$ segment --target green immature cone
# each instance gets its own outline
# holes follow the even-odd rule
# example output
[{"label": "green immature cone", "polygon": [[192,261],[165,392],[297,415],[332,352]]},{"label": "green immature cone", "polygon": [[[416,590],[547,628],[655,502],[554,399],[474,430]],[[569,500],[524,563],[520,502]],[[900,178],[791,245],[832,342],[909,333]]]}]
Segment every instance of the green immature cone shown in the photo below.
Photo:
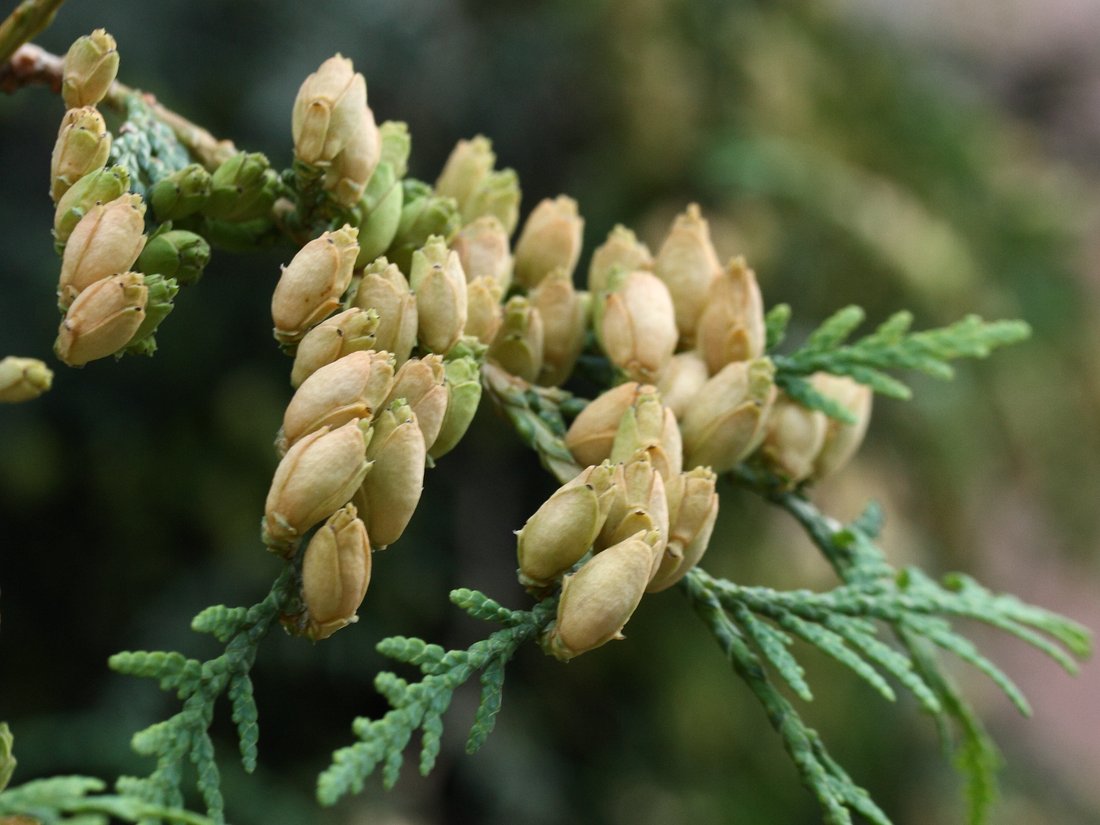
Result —
[{"label": "green immature cone", "polygon": [[707,381],[709,376],[706,364],[697,351],[692,350],[674,355],[661,373],[657,386],[665,405],[670,408],[678,419],[682,419],[692,400]]},{"label": "green immature cone", "polygon": [[413,254],[409,282],[417,300],[418,320],[418,340],[423,349],[443,355],[457,343],[465,328],[467,317],[467,283],[458,255],[447,247],[442,238],[432,235],[424,247]]},{"label": "green immature cone", "polygon": [[653,269],[653,259],[648,247],[637,239],[633,231],[621,225],[617,225],[609,234],[607,240],[593,252],[588,273],[588,290],[594,294],[609,291],[609,279],[615,270],[627,271],[648,270]]},{"label": "green immature cone", "polygon": [[542,368],[544,352],[544,332],[542,320],[538,311],[527,297],[515,295],[504,305],[503,322],[488,350],[487,357],[511,374],[517,376],[530,383],[534,383],[538,377]]},{"label": "green immature cone", "polygon": [[518,580],[526,587],[540,588],[549,586],[588,552],[606,521],[613,497],[613,469],[608,462],[587,468],[582,473],[555,491],[517,533]]},{"label": "green immature cone", "polygon": [[718,474],[727,472],[756,448],[764,436],[764,426],[775,398],[774,367],[770,360],[764,358],[751,361],[742,361],[729,364],[708,380],[693,401],[681,423],[686,467],[709,466]]},{"label": "green immature cone", "polygon": [[94,31],[89,35],[79,37],[70,47],[63,61],[61,91],[66,107],[70,109],[85,106],[94,106],[102,100],[116,76],[119,63],[116,40],[102,28]]},{"label": "green immature cone", "polygon": [[144,319],[125,348],[125,352],[135,354],[150,356],[154,354],[157,348],[154,334],[161,323],[174,308],[174,299],[180,288],[175,279],[165,277],[159,274],[146,274],[143,279],[148,292],[145,315]]},{"label": "green immature cone", "polygon": [[706,297],[705,307],[700,314],[696,331],[696,344],[713,375],[729,363],[759,358],[764,353],[766,334],[762,297],[754,272],[747,267],[743,258],[737,257],[712,283]]},{"label": "green immature cone", "polygon": [[0,360],[0,403],[19,403],[37,398],[50,389],[54,373],[39,359],[7,356]]},{"label": "green immature cone", "polygon": [[373,547],[380,550],[397,541],[404,532],[419,502],[423,488],[426,459],[426,452],[423,435],[415,414],[409,405],[399,399],[378,416],[374,425],[374,434],[367,452],[368,459],[373,462],[372,469],[356,494],[355,501],[361,512]]},{"label": "green immature cone", "polygon": [[873,397],[871,388],[845,376],[837,376],[827,373],[815,373],[810,380],[815,390],[837,402],[851,413],[858,421],[854,424],[847,424],[835,419],[828,420],[824,443],[814,462],[812,477],[819,480],[834,474],[846,465],[856,453],[864,438],[870,420]]},{"label": "green immature cone", "polygon": [[609,547],[640,531],[651,532],[657,537],[650,543],[653,553],[650,577],[656,573],[669,536],[670,517],[664,481],[645,453],[639,453],[627,462],[615,465],[612,498],[607,519],[596,541],[597,549]]},{"label": "green immature cone", "polygon": [[682,438],[675,416],[669,408],[663,404],[658,392],[637,395],[622,417],[612,445],[610,459],[612,463],[622,463],[639,454],[646,454],[655,468],[666,481],[678,475],[682,470],[683,459]]},{"label": "green immature cone", "polygon": [[544,278],[530,294],[530,300],[543,322],[543,361],[536,383],[542,386],[558,386],[568,379],[584,346],[587,328],[586,319],[586,294],[577,292],[573,284],[572,277],[563,268],[557,268]]},{"label": "green immature cone", "polygon": [[597,295],[593,324],[602,348],[612,363],[634,380],[652,382],[656,380],[672,357],[678,338],[673,304],[667,288],[661,280],[646,271],[619,272],[609,281],[613,291]]},{"label": "green immature cone", "polygon": [[489,139],[479,135],[470,140],[459,140],[447,160],[434,188],[439,195],[454,198],[460,210],[464,210],[474,191],[482,184],[493,169],[496,158]]},{"label": "green immature cone", "polygon": [[517,175],[512,168],[490,172],[470,194],[461,210],[461,224],[467,225],[484,216],[493,216],[500,222],[509,237],[514,231],[518,221],[521,192]]},{"label": "green immature cone", "polygon": [[359,251],[356,228],[346,225],[339,230],[325,233],[303,246],[283,270],[272,297],[272,316],[274,323],[274,337],[283,345],[292,346],[300,341],[304,334],[339,308],[341,296],[350,286],[354,262]]},{"label": "green immature cone", "polygon": [[658,253],[654,263],[654,272],[668,287],[675,309],[675,317],[681,345],[688,348],[694,345],[697,324],[708,298],[708,289],[721,272],[721,265],[710,237],[708,223],[703,217],[697,204],[691,204],[684,213],[677,217]]},{"label": "green immature cone", "polygon": [[67,190],[83,177],[93,171],[104,167],[110,151],[111,139],[102,115],[91,105],[68,110],[63,118],[51,159],[51,197],[55,204]]},{"label": "green immature cone", "polygon": [[359,225],[359,238],[360,250],[355,263],[357,269],[362,268],[381,255],[391,245],[396,234],[402,211],[404,191],[392,164],[382,161],[372,175],[359,203],[358,208],[362,216]]},{"label": "green immature cone", "polygon": [[12,752],[13,748],[13,737],[7,723],[0,723],[0,791],[4,790],[13,775],[17,762]]},{"label": "green immature cone", "polygon": [[482,276],[469,282],[467,292],[467,319],[464,329],[464,335],[476,338],[481,344],[490,345],[498,333],[503,322],[503,310],[501,303],[502,291],[498,282],[490,276]]},{"label": "green immature cone", "polygon": [[74,228],[63,253],[58,291],[59,305],[64,309],[84,290],[94,283],[107,277],[129,270],[137,259],[145,244],[144,227],[145,206],[140,196],[127,194],[108,203],[93,206]]},{"label": "green immature cone", "polygon": [[595,555],[574,574],[564,578],[556,620],[544,639],[544,649],[561,661],[567,661],[581,654],[597,648],[610,641],[624,638],[621,631],[638,606],[650,580],[653,552],[651,541],[656,541],[655,536],[639,533]]},{"label": "green immature cone", "polygon": [[627,382],[604,392],[585,407],[572,423],[565,435],[565,444],[579,464],[583,466],[595,465],[609,458],[623,416],[640,395],[657,393],[657,389],[651,385],[642,385],[636,382]]},{"label": "green immature cone", "polygon": [[472,282],[483,277],[491,277],[498,283],[502,294],[506,293],[512,281],[513,261],[507,232],[499,219],[491,214],[479,218],[463,227],[451,241],[451,247],[458,253],[468,281]]},{"label": "green immature cone", "polygon": [[283,420],[280,446],[284,450],[305,436],[325,426],[337,427],[353,419],[371,420],[381,408],[394,382],[394,361],[389,353],[370,350],[352,352],[320,368],[303,381],[287,406]]},{"label": "green immature cone", "polygon": [[450,452],[459,443],[471,424],[478,408],[482,391],[479,365],[475,359],[467,356],[447,361],[444,368],[448,399],[446,409],[439,432],[429,451],[430,457],[435,460]]},{"label": "green immature cone", "polygon": [[814,465],[825,443],[829,421],[824,413],[807,408],[780,393],[767,419],[764,439],[760,447],[760,455],[767,467],[776,475],[788,483],[795,484],[804,480],[813,473]]},{"label": "green immature cone", "polygon": [[144,321],[148,290],[140,273],[127,272],[99,280],[80,293],[69,307],[60,327],[54,350],[60,360],[71,366],[82,366],[90,361],[116,354],[128,344]]},{"label": "green immature cone", "polygon": [[407,163],[411,148],[411,140],[406,123],[398,121],[384,121],[380,126],[381,146],[381,162],[390,165],[394,170],[396,179],[404,178],[407,172]]},{"label": "green immature cone", "polygon": [[263,542],[272,551],[289,559],[304,533],[348,503],[362,483],[370,466],[364,454],[371,435],[368,423],[359,419],[355,419],[335,429],[325,427],[302,438],[289,449],[277,466],[266,500],[262,531]]},{"label": "green immature cone", "polygon": [[275,201],[278,184],[278,178],[265,155],[258,153],[245,153],[241,152],[224,161],[212,174],[210,195],[201,209],[202,213],[210,218],[232,222],[242,222],[269,216]]},{"label": "green immature cone", "polygon": [[370,580],[372,563],[371,547],[364,523],[358,516],[355,506],[350,504],[335,512],[312,537],[303,556],[301,575],[302,581],[302,600],[307,612],[306,635],[315,641],[327,638],[340,629],[357,621],[356,612],[363,602]]},{"label": "green immature cone", "polygon": [[397,266],[388,262],[387,258],[380,258],[365,269],[352,302],[354,306],[374,311],[377,315],[376,348],[388,351],[394,355],[397,366],[401,366],[409,357],[417,341],[418,327],[418,311],[416,297],[412,292],[406,279]]},{"label": "green immature cone", "polygon": [[716,489],[717,476],[708,468],[698,467],[673,479],[667,487],[670,515],[669,539],[656,574],[647,588],[647,592],[659,592],[677,583],[700,561],[708,546],[718,514],[719,498]]},{"label": "green immature cone", "polygon": [[435,195],[426,183],[405,179],[402,209],[397,231],[385,255],[404,272],[410,272],[413,253],[425,245],[433,235],[449,239],[459,227],[460,221],[456,203],[453,198]]},{"label": "green immature cone", "polygon": [[308,76],[299,89],[292,111],[291,126],[295,156],[300,162],[312,166],[327,166],[346,148],[362,125],[362,112],[367,106],[366,82],[362,75],[354,71],[352,62],[338,53],[322,63],[318,70]]},{"label": "green immature cone", "polygon": [[162,222],[184,218],[194,214],[203,209],[212,192],[213,183],[211,174],[201,165],[196,163],[187,166],[157,181],[149,191],[149,199],[158,221]]},{"label": "green immature cone", "polygon": [[169,278],[173,278],[181,285],[192,285],[198,282],[206,266],[209,262],[211,253],[210,246],[204,238],[192,232],[184,230],[170,230],[155,235],[147,241],[137,261],[137,269],[148,274],[159,274]]},{"label": "green immature cone", "polygon": [[441,431],[449,399],[444,363],[441,356],[433,354],[417,359],[410,359],[401,366],[395,376],[394,384],[384,405],[387,408],[400,399],[404,399],[416,415],[416,420],[423,435],[426,450],[432,449]]},{"label": "green immature cone", "polygon": [[61,196],[56,206],[54,224],[54,237],[60,249],[68,240],[79,221],[97,204],[104,204],[120,198],[129,188],[129,172],[123,166],[113,166],[94,170],[81,178]]},{"label": "green immature cone", "polygon": [[571,277],[580,254],[582,244],[584,221],[579,214],[576,201],[566,196],[560,196],[555,199],[545,199],[539,203],[528,217],[516,243],[514,254],[514,273],[516,281],[525,288],[532,289],[551,272],[560,267]]},{"label": "green immature cone", "polygon": [[376,340],[376,332],[380,324],[377,311],[353,308],[332,316],[307,332],[298,345],[291,373],[291,386],[298,387],[311,375],[319,369],[353,352],[381,349]]},{"label": "green immature cone", "polygon": [[382,146],[380,133],[370,107],[364,106],[359,115],[359,124],[343,149],[335,156],[324,175],[323,187],[338,203],[346,208],[351,208],[363,197],[366,186],[380,163]]}]

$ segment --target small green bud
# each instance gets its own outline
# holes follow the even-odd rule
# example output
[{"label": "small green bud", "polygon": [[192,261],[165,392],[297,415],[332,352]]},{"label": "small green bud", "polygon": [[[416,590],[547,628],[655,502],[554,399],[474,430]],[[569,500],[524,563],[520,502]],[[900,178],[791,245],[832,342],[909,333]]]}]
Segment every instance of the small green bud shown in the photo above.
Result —
[{"label": "small green bud", "polygon": [[670,408],[678,419],[682,419],[690,403],[709,378],[706,364],[697,351],[687,351],[673,356],[661,374],[657,386],[665,405]]},{"label": "small green bud", "polygon": [[361,125],[361,115],[367,104],[366,84],[362,75],[355,72],[351,61],[338,54],[322,63],[316,72],[309,75],[300,87],[293,107],[291,128],[296,158],[303,163],[313,166],[327,166],[349,143]]},{"label": "small green bud", "polygon": [[284,345],[295,345],[309,329],[322,321],[339,307],[341,297],[351,283],[354,262],[359,250],[357,241],[358,229],[345,225],[340,230],[325,232],[319,237],[305,244],[283,270],[272,297],[272,311],[275,338]]},{"label": "small green bud", "polygon": [[56,242],[62,246],[67,242],[77,224],[95,205],[108,203],[121,197],[129,188],[129,171],[123,166],[113,166],[109,168],[96,169],[82,177],[59,198],[55,212],[54,233]]},{"label": "small green bud", "polygon": [[691,204],[684,213],[677,217],[658,253],[653,267],[654,273],[668,287],[675,309],[676,324],[682,346],[689,348],[694,345],[697,325],[704,307],[708,302],[708,292],[712,283],[721,274],[721,266],[710,238],[708,222],[703,218],[698,204]]},{"label": "small green bud", "polygon": [[517,533],[517,550],[520,582],[526,587],[546,587],[568,570],[588,552],[606,521],[613,497],[613,468],[605,461],[602,465],[587,468],[579,475],[555,491]]},{"label": "small green bud", "polygon": [[144,282],[148,290],[145,317],[126,348],[126,352],[151,356],[156,350],[155,332],[159,325],[174,307],[173,300],[179,289],[178,283],[173,278],[166,278],[159,274],[144,275]]},{"label": "small green bud", "polygon": [[156,235],[149,239],[137,261],[137,269],[148,274],[159,274],[169,278],[174,278],[180,285],[192,285],[198,282],[210,258],[210,246],[203,237],[185,230],[170,230]]},{"label": "small green bud", "polygon": [[[37,398],[51,388],[53,372],[39,359],[8,356],[0,360],[0,403],[17,403]],[[0,781],[0,788],[4,785]]]},{"label": "small green bud", "polygon": [[536,380],[542,367],[544,348],[544,331],[540,314],[527,297],[515,295],[504,306],[502,325],[489,348],[487,357],[510,373],[530,383]]},{"label": "small green bud", "polygon": [[464,210],[472,194],[492,171],[496,158],[492,150],[491,142],[484,136],[479,135],[471,140],[460,140],[450,154],[435,185],[435,190],[439,195],[453,197],[457,203],[460,210]]},{"label": "small green bud", "polygon": [[376,348],[376,332],[379,327],[379,318],[376,311],[353,308],[332,316],[307,332],[298,345],[291,373],[291,385],[297,387],[321,367],[334,362],[352,352],[372,350]]},{"label": "small green bud", "polygon": [[381,162],[388,164],[393,168],[396,179],[404,178],[407,172],[407,163],[411,148],[411,140],[406,123],[398,121],[385,121],[379,126],[381,137],[382,149]]},{"label": "small green bud", "polygon": [[399,399],[377,417],[374,426],[374,434],[366,456],[372,462],[372,469],[354,498],[361,512],[373,547],[380,550],[397,541],[403,533],[419,502],[423,486],[426,458],[424,438],[415,413],[403,400]]},{"label": "small green bud", "polygon": [[655,576],[647,588],[647,592],[658,592],[670,587],[681,579],[700,561],[708,546],[718,514],[719,499],[716,489],[717,476],[709,468],[697,467],[672,479],[667,488],[670,516],[670,529],[668,543]]},{"label": "small green bud", "polygon": [[441,431],[449,398],[443,360],[440,355],[433,354],[420,358],[410,359],[401,366],[395,376],[394,384],[383,407],[389,407],[397,400],[404,399],[416,415],[418,425],[424,437],[425,449],[431,450]]},{"label": "small green bud", "polygon": [[67,108],[96,105],[103,99],[117,74],[119,59],[115,39],[101,28],[93,31],[91,35],[81,36],[71,45],[63,61],[61,94]]},{"label": "small green bud", "polygon": [[278,186],[278,176],[270,167],[268,159],[261,153],[248,153],[240,152],[223,162],[212,174],[210,195],[201,210],[205,216],[218,220],[240,222],[268,216],[274,203]]},{"label": "small green bud", "polygon": [[64,193],[81,178],[106,164],[112,140],[101,115],[92,105],[68,110],[63,119],[51,158],[51,197],[56,204]]},{"label": "small green bud", "polygon": [[0,791],[3,791],[9,782],[16,766],[17,761],[13,755],[13,737],[7,723],[0,723]]},{"label": "small green bud", "polygon": [[370,582],[372,562],[371,547],[364,523],[357,515],[356,506],[348,504],[334,513],[312,537],[303,556],[302,567],[302,599],[308,615],[306,634],[315,641],[327,638],[339,629],[357,621],[356,613],[363,601]]},{"label": "small green bud", "polygon": [[129,270],[141,252],[145,244],[144,227],[145,206],[139,195],[127,194],[108,203],[93,206],[74,228],[63,253],[58,292],[60,307],[65,308],[87,287],[99,280]]},{"label": "small green bud", "polygon": [[770,360],[763,358],[750,361],[738,361],[729,364],[708,380],[692,402],[681,423],[686,467],[710,466],[718,474],[727,472],[756,448],[764,436],[764,426],[776,395],[774,380],[774,366]]},{"label": "small green bud", "polygon": [[203,209],[212,192],[213,183],[211,174],[201,165],[196,163],[187,166],[157,181],[149,190],[149,200],[159,221],[177,220],[194,214]]},{"label": "small green bud", "polygon": [[518,177],[513,169],[505,169],[492,172],[471,192],[461,211],[461,224],[467,225],[484,216],[493,216],[497,218],[510,238],[517,226],[521,196]]},{"label": "small green bud", "polygon": [[82,291],[69,307],[60,327],[54,349],[59,359],[71,366],[82,366],[88,362],[114,354],[124,348],[144,321],[148,290],[140,273],[126,272],[97,281]]},{"label": "small green bud", "polygon": [[530,299],[542,319],[544,332],[543,364],[536,382],[542,386],[558,386],[568,379],[583,348],[587,329],[584,297],[574,289],[572,278],[563,268],[557,268],[544,278],[530,294]]},{"label": "small green bud", "polygon": [[624,638],[621,631],[637,607],[650,580],[653,552],[651,541],[655,540],[651,534],[639,533],[595,555],[573,575],[564,578],[556,620],[547,633],[544,644],[547,651],[563,662],[613,640]]},{"label": "small green bud", "polygon": [[503,314],[501,303],[502,291],[497,281],[490,276],[482,276],[469,282],[467,292],[467,318],[463,334],[475,338],[483,345],[490,345],[498,333],[503,321]]},{"label": "small green bud", "polygon": [[697,347],[707,363],[709,371],[714,375],[728,363],[759,358],[764,352],[766,334],[762,296],[753,271],[746,266],[743,258],[738,257],[712,282],[705,298],[705,306],[699,315],[696,336]]},{"label": "small green bud", "polygon": [[381,162],[371,177],[358,207],[362,215],[359,225],[359,238],[360,250],[355,263],[356,270],[362,268],[382,254],[392,243],[400,221],[404,192],[391,163]]},{"label": "small green bud", "polygon": [[402,211],[396,234],[386,255],[403,271],[410,271],[413,253],[426,244],[431,236],[440,236],[445,240],[451,237],[459,226],[459,217],[456,203],[453,198],[435,195],[426,183],[406,179],[402,183],[404,190]]},{"label": "small green bud", "polygon": [[468,280],[472,282],[482,277],[492,277],[498,284],[502,294],[507,292],[512,280],[513,260],[509,244],[508,234],[499,220],[495,216],[487,215],[479,218],[463,227],[452,240],[451,247],[458,253]]},{"label": "small green bud", "polygon": [[598,464],[610,457],[614,441],[624,414],[635,402],[639,395],[657,393],[656,388],[650,385],[641,385],[636,382],[627,382],[604,392],[588,404],[575,419],[566,433],[565,444],[579,464],[583,466]]},{"label": "small green bud", "polygon": [[457,445],[468,429],[476,413],[480,400],[482,391],[479,365],[474,358],[466,356],[449,360],[445,365],[445,380],[448,392],[448,401],[439,433],[429,452],[432,459],[437,459],[449,452]]},{"label": "small green bud", "polygon": [[845,376],[838,376],[823,372],[814,374],[810,380],[815,390],[837,402],[856,417],[857,424],[848,424],[832,418],[828,419],[824,444],[814,461],[813,478],[819,480],[836,473],[852,459],[861,444],[869,424],[873,399],[872,389]]},{"label": "small green bud", "polygon": [[376,348],[393,353],[398,367],[408,359],[417,340],[418,326],[418,314],[416,297],[412,292],[406,279],[397,266],[388,262],[386,258],[380,258],[365,269],[352,303],[355,307],[370,308],[377,313]]},{"label": "small green bud", "polygon": [[467,283],[457,253],[447,248],[442,238],[432,235],[424,247],[413,254],[409,282],[417,300],[418,320],[418,340],[423,349],[443,355],[457,343],[463,332],[467,318]]},{"label": "small green bud", "polygon": [[588,273],[588,290],[594,294],[609,291],[608,279],[614,270],[632,271],[639,270],[651,270],[653,266],[653,259],[648,247],[637,239],[634,232],[617,224],[609,234],[607,240],[593,252]]},{"label": "small green bud", "polygon": [[366,421],[354,419],[337,428],[324,427],[302,438],[289,449],[277,467],[267,496],[262,531],[264,544],[275,553],[290,558],[298,541],[308,529],[327,518],[349,502],[371,467],[365,456],[370,431]]},{"label": "small green bud", "polygon": [[528,217],[516,243],[514,255],[514,274],[517,282],[528,289],[532,289],[554,269],[561,267],[571,279],[581,250],[584,221],[579,214],[576,201],[566,196],[560,196],[555,199],[545,199],[538,204]]},{"label": "small green bud", "polygon": [[360,200],[368,183],[379,164],[381,155],[381,136],[370,107],[364,106],[360,112],[358,125],[345,146],[336,156],[325,171],[323,187],[338,203],[346,208],[351,208]]},{"label": "small green bud", "polygon": [[611,278],[610,284],[613,291],[599,295],[596,299],[593,324],[601,346],[613,364],[621,369],[633,380],[655,381],[672,357],[677,341],[674,307],[667,286],[653,274],[643,271],[621,272]]}]

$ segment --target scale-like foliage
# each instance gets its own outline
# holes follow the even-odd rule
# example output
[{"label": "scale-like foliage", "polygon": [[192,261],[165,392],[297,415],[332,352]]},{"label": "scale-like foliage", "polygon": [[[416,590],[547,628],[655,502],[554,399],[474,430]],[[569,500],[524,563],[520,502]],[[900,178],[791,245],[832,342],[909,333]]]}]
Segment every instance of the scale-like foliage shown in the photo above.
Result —
[{"label": "scale-like foliage", "polygon": [[27,782],[19,786],[9,788],[0,793],[0,817],[12,816],[30,817],[44,825],[67,823],[71,825],[104,825],[119,821],[137,823],[151,822],[178,823],[182,825],[215,825],[213,820],[180,807],[153,803],[137,795],[124,793],[104,794],[106,783],[97,778],[77,776],[61,776]]}]

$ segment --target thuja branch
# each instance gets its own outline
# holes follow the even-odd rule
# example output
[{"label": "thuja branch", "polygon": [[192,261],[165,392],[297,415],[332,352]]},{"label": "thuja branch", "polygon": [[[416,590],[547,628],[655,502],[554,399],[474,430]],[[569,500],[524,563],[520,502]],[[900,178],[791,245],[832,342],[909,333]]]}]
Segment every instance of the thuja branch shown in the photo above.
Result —
[{"label": "thuja branch", "polygon": [[191,625],[195,631],[211,634],[226,646],[223,654],[206,661],[188,658],[177,652],[147,651],[122,652],[111,657],[109,665],[120,673],[157,679],[162,690],[173,691],[184,704],[180,712],[133,735],[132,746],[140,754],[158,759],[153,773],[145,778],[123,777],[118,781],[120,791],[160,805],[183,807],[182,778],[188,761],[195,765],[199,790],[213,822],[224,822],[224,808],[213,742],[208,732],[216,703],[223,693],[228,695],[239,738],[242,763],[248,773],[255,769],[257,760],[258,716],[250,673],[261,640],[296,599],[297,578],[291,565],[287,565],[263,600],[250,608],[211,606],[197,615]]},{"label": "thuja branch", "polygon": [[78,776],[60,776],[28,782],[0,793],[0,815],[4,822],[30,822],[29,817],[43,825],[67,822],[80,822],[89,825],[106,825],[107,821],[175,823],[182,825],[214,825],[214,821],[206,817],[180,808],[155,804],[133,795],[119,794],[103,794],[106,784],[100,779]]},{"label": "thuja branch", "polygon": [[391,637],[378,642],[377,650],[388,657],[417,667],[424,678],[411,683],[390,672],[379,672],[374,685],[393,707],[380,719],[357,718],[352,725],[359,742],[334,752],[332,765],[318,777],[317,796],[322,804],[331,805],[347,794],[360,792],[367,778],[381,765],[384,786],[390,788],[397,782],[404,759],[404,751],[416,729],[422,730],[419,763],[420,774],[427,775],[434,767],[443,730],[442,714],[448,709],[455,690],[480,671],[481,694],[466,746],[467,753],[476,753],[492,731],[501,703],[506,665],[520,645],[538,635],[555,617],[557,598],[547,599],[526,612],[507,609],[476,590],[458,589],[449,594],[452,602],[476,618],[502,625],[500,629],[466,649],[445,651],[442,647],[415,638]]},{"label": "thuja branch", "polygon": [[18,48],[49,26],[64,0],[24,0],[0,25],[0,65],[10,59]]}]

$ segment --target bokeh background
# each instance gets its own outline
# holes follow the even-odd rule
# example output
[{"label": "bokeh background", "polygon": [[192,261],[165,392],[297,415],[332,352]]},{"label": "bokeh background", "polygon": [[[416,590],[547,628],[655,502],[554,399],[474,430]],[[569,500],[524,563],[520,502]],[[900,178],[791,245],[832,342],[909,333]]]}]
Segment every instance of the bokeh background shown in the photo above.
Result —
[{"label": "bokeh background", "polygon": [[[413,138],[411,174],[432,181],[455,140],[483,132],[522,180],[525,207],[564,191],[579,199],[590,250],[620,221],[657,247],[673,216],[692,200],[703,204],[722,258],[743,252],[759,274],[767,303],[792,303],[795,337],[847,302],[863,304],[872,322],[907,306],[922,327],[947,323],[968,312],[1029,320],[1034,340],[960,369],[950,385],[915,379],[915,401],[878,403],[865,450],[815,498],[843,518],[875,496],[890,515],[884,541],[895,564],[917,563],[938,574],[956,568],[1100,629],[1100,371],[1098,222],[1100,201],[1100,6],[1088,0],[750,2],[707,0],[273,2],[269,0],[71,1],[37,42],[60,54],[77,35],[105,25],[121,46],[121,79],[282,167],[290,162],[289,111],[299,82],[336,50],[366,75],[376,116],[408,121]],[[227,713],[216,721],[233,823],[815,823],[821,818],[759,710],[676,590],[647,599],[621,642],[562,667],[530,647],[510,667],[498,729],[475,758],[461,752],[476,694],[460,692],[449,715],[440,766],[425,780],[410,765],[392,793],[372,780],[363,794],[325,811],[311,801],[315,775],[351,737],[351,717],[385,710],[371,687],[378,638],[397,633],[463,646],[485,631],[446,603],[450,587],[475,586],[516,607],[527,601],[514,579],[513,534],[554,485],[486,408],[468,438],[429,475],[426,495],[406,538],[379,558],[360,624],[319,646],[275,635],[264,644],[255,673],[261,716],[261,769],[251,778],[240,772]],[[270,444],[289,394],[287,362],[271,343],[268,296],[289,249],[250,255],[218,254],[198,287],[184,292],[159,335],[157,357],[58,369],[54,390],[36,403],[0,409],[0,715],[15,731],[20,780],[64,772],[145,774],[151,766],[129,752],[129,734],[176,709],[154,684],[111,675],[104,662],[117,649],[177,649],[205,658],[217,651],[187,625],[208,603],[249,604],[263,596],[278,564],[259,545],[257,527],[275,457]],[[1004,698],[973,672],[955,669],[1005,750],[1004,798],[992,821],[1008,825],[1100,823],[1100,668],[1089,664],[1075,681],[1020,644],[975,627],[973,633],[1034,700],[1035,718],[1021,721]],[[907,698],[891,707],[844,669],[805,651],[817,700],[800,710],[899,825],[963,822],[960,787],[928,721]],[[0,98],[0,352],[52,358],[56,270],[47,187],[49,156],[63,106],[38,87]],[[742,582],[826,589],[831,576],[795,528],[763,503],[726,489],[707,568]]]}]

